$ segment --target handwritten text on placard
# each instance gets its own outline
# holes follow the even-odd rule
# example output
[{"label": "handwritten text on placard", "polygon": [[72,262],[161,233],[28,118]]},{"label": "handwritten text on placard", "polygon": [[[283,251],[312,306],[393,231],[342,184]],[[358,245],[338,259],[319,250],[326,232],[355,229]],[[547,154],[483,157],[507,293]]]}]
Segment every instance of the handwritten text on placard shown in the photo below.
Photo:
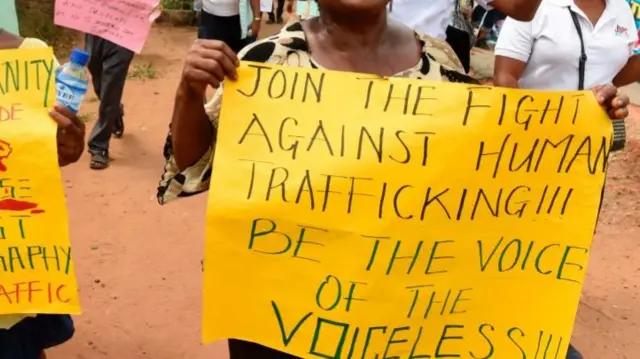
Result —
[{"label": "handwritten text on placard", "polygon": [[598,210],[611,138],[611,125],[590,92],[536,92],[341,73],[247,64],[241,65],[238,82],[226,82],[208,207],[204,302],[204,339],[235,338],[253,341],[306,358],[521,358],[564,357],[570,338]]},{"label": "handwritten text on placard", "polygon": [[56,138],[56,126],[46,112],[55,99],[54,70],[54,58],[51,48],[27,50],[1,50],[0,72],[7,75],[0,78],[0,314],[37,313],[80,313],[76,279],[73,270],[73,256],[69,241],[67,212],[57,157]]},{"label": "handwritten text on placard", "polygon": [[140,53],[148,36],[152,24],[159,14],[156,9],[160,0],[113,0],[109,1],[93,0],[56,0],[55,9],[55,24],[98,36],[111,41],[135,52]]}]

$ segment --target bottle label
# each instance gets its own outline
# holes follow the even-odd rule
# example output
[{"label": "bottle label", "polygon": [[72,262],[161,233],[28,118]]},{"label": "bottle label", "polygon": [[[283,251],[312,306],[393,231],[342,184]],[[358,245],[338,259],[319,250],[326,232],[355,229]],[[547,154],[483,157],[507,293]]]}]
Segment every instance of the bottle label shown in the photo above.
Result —
[{"label": "bottle label", "polygon": [[57,102],[67,107],[74,112],[78,112],[81,100],[81,96],[77,96],[72,89],[68,86],[62,83],[58,83],[56,87],[57,87]]},{"label": "bottle label", "polygon": [[57,102],[75,113],[77,113],[86,92],[88,81],[72,77],[63,73],[59,73],[56,83],[56,96]]}]

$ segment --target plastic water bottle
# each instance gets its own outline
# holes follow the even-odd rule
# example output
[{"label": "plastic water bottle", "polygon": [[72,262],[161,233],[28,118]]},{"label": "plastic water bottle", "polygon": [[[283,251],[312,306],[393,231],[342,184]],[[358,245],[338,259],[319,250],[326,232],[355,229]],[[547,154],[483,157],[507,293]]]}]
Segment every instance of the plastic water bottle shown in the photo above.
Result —
[{"label": "plastic water bottle", "polygon": [[57,102],[75,113],[77,113],[87,91],[88,87],[88,78],[86,66],[87,66],[90,56],[88,53],[78,49],[73,49],[69,62],[59,67],[56,72],[56,96]]}]

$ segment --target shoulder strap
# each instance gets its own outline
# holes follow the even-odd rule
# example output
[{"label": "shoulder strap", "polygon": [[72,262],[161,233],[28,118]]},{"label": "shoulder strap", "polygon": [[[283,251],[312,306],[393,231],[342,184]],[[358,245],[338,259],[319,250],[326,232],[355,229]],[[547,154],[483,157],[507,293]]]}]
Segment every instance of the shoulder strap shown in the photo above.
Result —
[{"label": "shoulder strap", "polygon": [[584,90],[585,67],[586,67],[587,56],[585,52],[585,47],[582,30],[581,31],[581,26],[579,21],[578,16],[571,8],[568,8],[572,18],[575,27],[579,37],[581,49],[581,53],[579,59],[579,77],[578,90]]}]

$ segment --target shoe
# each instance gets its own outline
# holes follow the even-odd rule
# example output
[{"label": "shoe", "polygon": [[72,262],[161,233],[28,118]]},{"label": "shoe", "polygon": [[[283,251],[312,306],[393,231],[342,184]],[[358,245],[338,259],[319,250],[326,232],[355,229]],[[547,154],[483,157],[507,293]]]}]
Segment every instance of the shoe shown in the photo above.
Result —
[{"label": "shoe", "polygon": [[91,153],[90,168],[94,170],[102,170],[108,168],[110,160],[107,152],[104,153]]},{"label": "shoe", "polygon": [[282,18],[279,18],[277,21],[278,24],[283,24],[283,22],[284,22]]},{"label": "shoe", "polygon": [[270,18],[270,20],[269,18],[266,22],[266,24],[272,25],[270,24],[275,24],[275,20]]}]

